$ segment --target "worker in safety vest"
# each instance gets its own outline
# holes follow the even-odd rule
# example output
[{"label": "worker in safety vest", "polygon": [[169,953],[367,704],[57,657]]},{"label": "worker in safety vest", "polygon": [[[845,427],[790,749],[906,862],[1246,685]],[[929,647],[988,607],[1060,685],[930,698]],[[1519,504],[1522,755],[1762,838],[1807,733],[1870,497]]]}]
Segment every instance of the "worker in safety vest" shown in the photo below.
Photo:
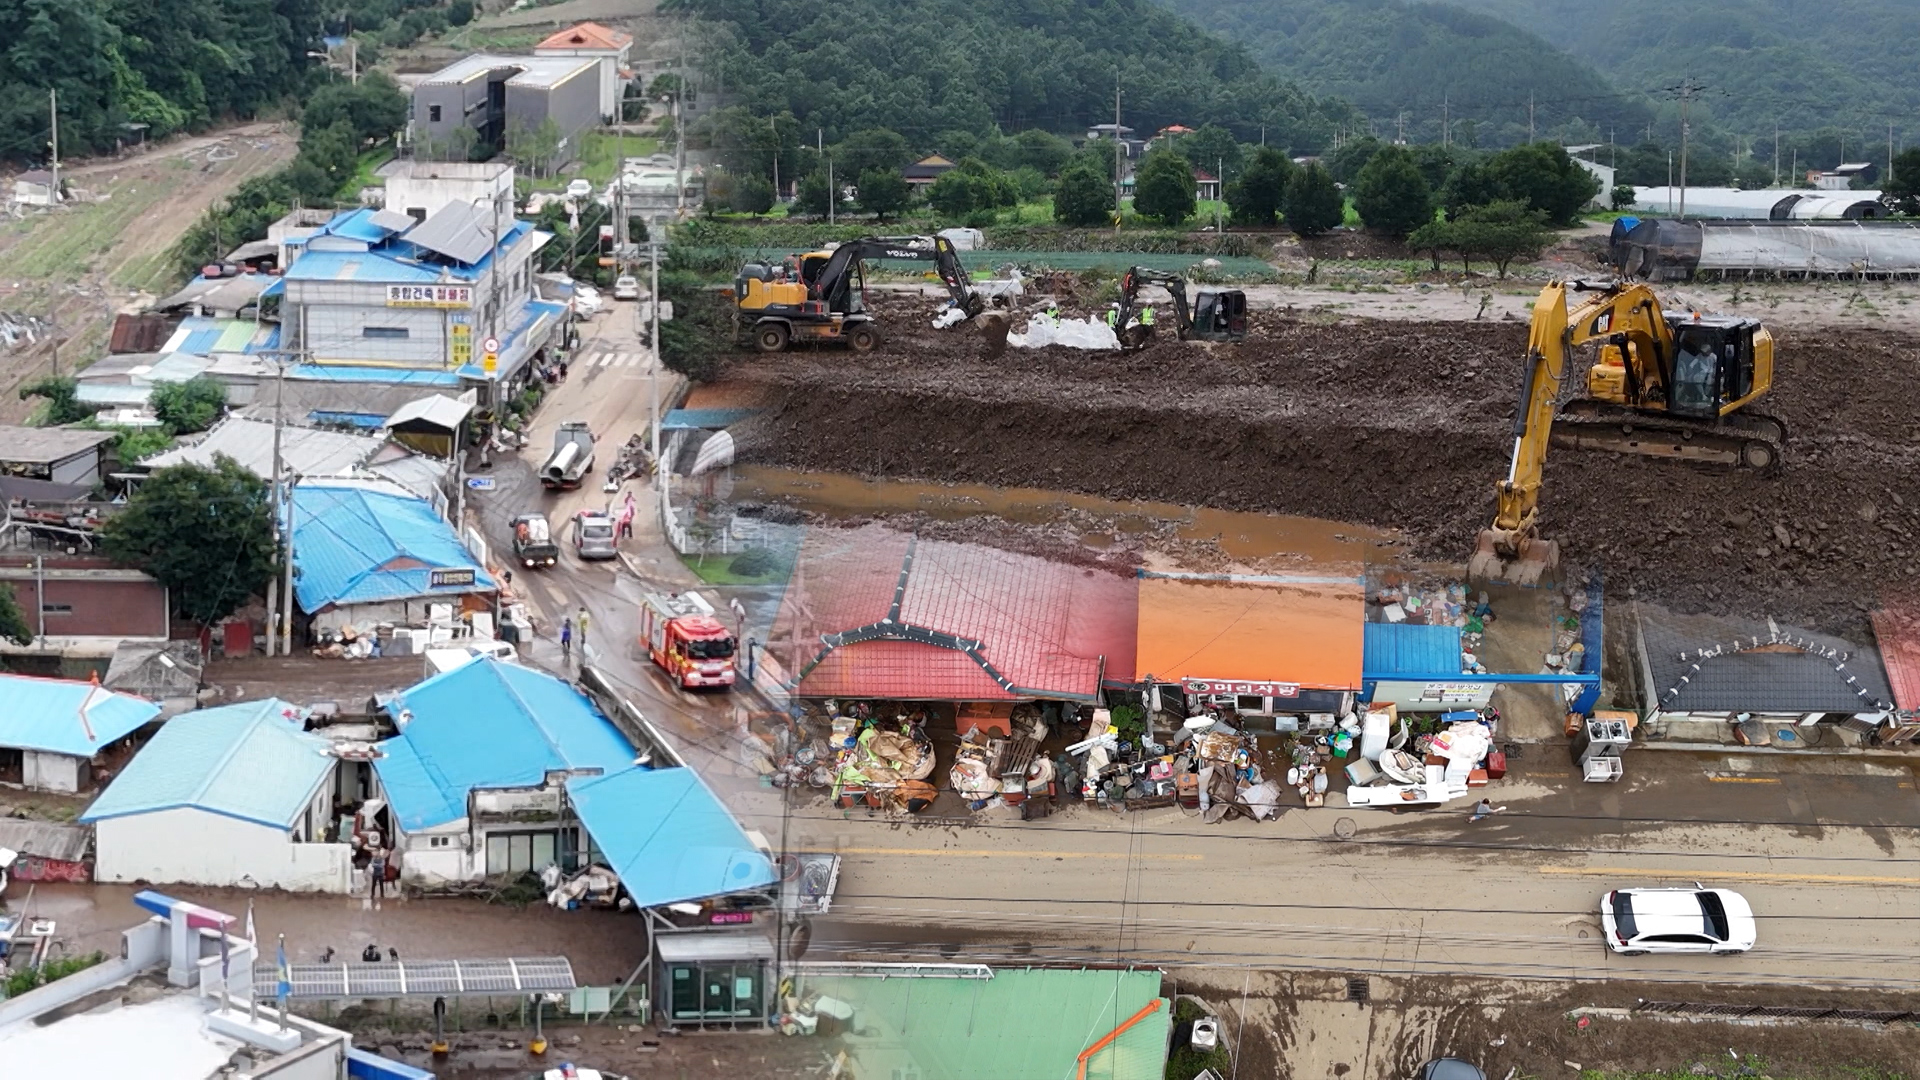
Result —
[{"label": "worker in safety vest", "polygon": [[1107,325],[1111,328],[1118,329],[1119,307],[1117,303],[1110,306],[1105,318]]},{"label": "worker in safety vest", "polygon": [[1153,308],[1149,306],[1142,311],[1138,319],[1139,325],[1150,327],[1154,325],[1155,317],[1155,313]]}]

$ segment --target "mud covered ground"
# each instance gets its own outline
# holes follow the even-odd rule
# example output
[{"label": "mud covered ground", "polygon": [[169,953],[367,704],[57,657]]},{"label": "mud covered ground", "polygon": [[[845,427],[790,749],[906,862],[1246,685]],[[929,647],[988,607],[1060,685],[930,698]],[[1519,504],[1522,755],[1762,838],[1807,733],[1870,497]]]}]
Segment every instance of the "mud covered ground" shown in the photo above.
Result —
[{"label": "mud covered ground", "polygon": [[[1405,530],[1417,557],[1465,559],[1492,512],[1492,484],[1506,471],[1526,330],[1518,321],[1433,323],[1306,320],[1262,312],[1245,344],[1211,345],[1162,340],[1137,354],[1011,349],[991,359],[970,333],[921,330],[932,308],[919,298],[895,298],[883,312],[891,339],[871,355],[816,350],[736,358],[724,378],[755,391],[766,407],[742,435],[742,459],[781,466],[933,480],[1064,488],[1101,495],[1308,515]],[[1793,432],[1787,464],[1769,475],[1555,448],[1549,462],[1541,520],[1571,563],[1603,567],[1615,591],[1630,585],[1680,609],[1766,615],[1856,636],[1877,597],[1920,576],[1920,424],[1914,423],[1920,335],[1861,329],[1817,336],[1775,326],[1780,372],[1766,409]]]}]

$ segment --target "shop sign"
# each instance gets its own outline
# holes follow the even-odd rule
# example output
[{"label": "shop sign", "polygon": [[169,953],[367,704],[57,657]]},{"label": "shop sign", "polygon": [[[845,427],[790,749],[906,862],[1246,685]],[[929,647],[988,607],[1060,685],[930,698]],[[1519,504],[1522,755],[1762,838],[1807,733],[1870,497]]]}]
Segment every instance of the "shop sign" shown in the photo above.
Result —
[{"label": "shop sign", "polygon": [[1189,694],[1213,694],[1289,698],[1298,696],[1301,689],[1299,684],[1277,682],[1186,679],[1182,681],[1183,690]]},{"label": "shop sign", "polygon": [[471,308],[473,299],[473,287],[469,285],[405,285],[389,284],[387,288],[386,306],[393,307],[438,308]]},{"label": "shop sign", "polygon": [[1488,692],[1484,684],[1462,683],[1429,683],[1422,686],[1418,701],[1429,702],[1470,704],[1483,700]]},{"label": "shop sign", "polygon": [[463,367],[471,362],[473,350],[472,329],[467,316],[454,316],[450,329],[450,343],[452,367]]},{"label": "shop sign", "polygon": [[729,924],[742,924],[751,923],[754,915],[749,911],[740,911],[738,912],[713,912],[710,916],[710,924],[716,925]]},{"label": "shop sign", "polygon": [[443,588],[473,586],[476,582],[476,571],[472,568],[435,568],[429,570],[429,588]]}]

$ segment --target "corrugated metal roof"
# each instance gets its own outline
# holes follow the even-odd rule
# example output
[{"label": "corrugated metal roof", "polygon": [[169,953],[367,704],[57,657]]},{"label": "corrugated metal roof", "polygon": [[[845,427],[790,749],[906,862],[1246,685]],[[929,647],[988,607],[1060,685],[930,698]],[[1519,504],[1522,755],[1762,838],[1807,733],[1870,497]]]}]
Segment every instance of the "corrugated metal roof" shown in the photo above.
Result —
[{"label": "corrugated metal roof", "polygon": [[445,280],[467,282],[472,280],[471,276],[439,267],[428,267],[378,252],[343,252],[309,251],[293,261],[284,274],[285,279],[293,281],[355,281],[404,284],[434,282]]},{"label": "corrugated metal roof", "polygon": [[280,699],[267,699],[182,714],[169,720],[79,820],[85,823],[179,808],[193,808],[274,828],[289,828],[298,820],[334,767],[330,740],[301,730],[302,710]]},{"label": "corrugated metal roof", "polygon": [[568,779],[566,787],[574,809],[639,908],[689,901],[762,887],[776,880],[769,860],[750,841],[735,818],[690,767],[654,769],[635,767],[598,777]]},{"label": "corrugated metal roof", "polygon": [[1873,612],[1872,621],[1881,657],[1896,706],[1903,711],[1920,712],[1920,606],[1909,605]]},{"label": "corrugated metal roof", "polygon": [[[374,220],[376,211],[364,207],[341,213],[327,223],[320,231],[324,234],[344,237],[369,243],[377,243],[399,230]],[[407,224],[412,225],[411,218],[406,218]]]},{"label": "corrugated metal roof", "polygon": [[159,706],[140,698],[103,689],[88,682],[0,674],[0,747],[44,751],[88,758],[153,719],[159,712]]},{"label": "corrugated metal roof", "polygon": [[1172,1021],[1170,1004],[1160,996],[1161,974],[1149,971],[1024,969],[994,969],[991,978],[864,978],[803,976],[806,988],[849,1002],[873,1035],[861,1039],[860,1064],[875,1075],[921,1075],[942,1080],[1057,1080],[1074,1076],[1077,1056],[1156,1000],[1161,1005],[1088,1061],[1088,1080],[1159,1080],[1164,1074]]},{"label": "corrugated metal roof", "polygon": [[1654,684],[1651,693],[1659,712],[1861,713],[1877,711],[1891,700],[1891,689],[1878,655],[1840,639],[1793,627],[1780,627],[1782,644],[1770,645],[1774,632],[1764,621],[1674,614],[1650,605],[1641,605],[1639,621]]},{"label": "corrugated metal roof", "polygon": [[1139,582],[1139,644],[1135,664],[1140,673],[1168,683],[1185,678],[1275,681],[1322,689],[1359,689],[1361,681],[1364,643],[1364,595],[1361,583],[1281,583],[1225,582],[1146,577]]},{"label": "corrugated metal roof", "polygon": [[1461,631],[1458,627],[1368,622],[1363,627],[1363,675],[1368,679],[1389,675],[1458,674],[1462,669]]},{"label": "corrugated metal roof", "polygon": [[374,765],[403,830],[420,830],[466,817],[467,795],[476,788],[538,787],[549,771],[596,768],[610,774],[633,765],[635,749],[583,694],[561,679],[520,666],[482,657],[402,691],[392,706],[395,716],[406,715],[400,735],[379,744],[383,754]]},{"label": "corrugated metal roof", "polygon": [[406,235],[407,242],[469,265],[476,264],[494,249],[489,213],[465,202],[450,202],[430,215]]},{"label": "corrugated metal roof", "polygon": [[82,454],[92,452],[101,444],[117,438],[114,432],[69,428],[37,428],[0,425],[0,463],[41,465],[57,463]]},{"label": "corrugated metal roof", "polygon": [[[274,445],[274,425],[268,421],[232,416],[221,420],[194,444],[176,447],[143,462],[144,467],[155,469],[183,463],[212,466],[216,455],[228,457],[258,476],[271,480]],[[302,476],[328,475],[351,470],[379,451],[383,441],[376,437],[288,425],[283,425],[280,435],[282,461],[286,468]]]},{"label": "corrugated metal roof", "polygon": [[226,319],[203,316],[191,316],[183,319],[160,352],[203,357],[215,352],[244,353],[264,347],[265,335],[278,332],[278,324],[261,324],[250,320]]},{"label": "corrugated metal roof", "polygon": [[[802,693],[815,694],[815,686],[833,686],[835,695],[970,700],[1060,696],[1089,699],[1097,694],[1104,662],[1107,678],[1130,679],[1134,668],[1135,582],[1130,578],[981,546],[922,540],[877,525],[857,530],[813,530],[804,541],[778,626],[801,645]],[[930,649],[951,653],[938,658]]]},{"label": "corrugated metal roof", "polygon": [[387,426],[394,427],[413,421],[421,421],[432,425],[450,429],[457,428],[472,410],[471,405],[447,396],[435,394],[411,401],[397,409],[387,420]]},{"label": "corrugated metal roof", "polygon": [[78,862],[84,859],[92,838],[92,830],[82,825],[65,825],[42,821],[0,818],[0,848],[8,848],[24,856],[30,856],[65,862]]},{"label": "corrugated metal roof", "polygon": [[[307,482],[294,487],[294,557],[298,572],[294,591],[303,609],[311,614],[327,606],[442,595],[451,598],[469,592],[494,590],[496,584],[460,542],[453,530],[426,501],[322,482]],[[435,590],[429,585],[431,568],[466,568],[474,570],[474,585]]]}]

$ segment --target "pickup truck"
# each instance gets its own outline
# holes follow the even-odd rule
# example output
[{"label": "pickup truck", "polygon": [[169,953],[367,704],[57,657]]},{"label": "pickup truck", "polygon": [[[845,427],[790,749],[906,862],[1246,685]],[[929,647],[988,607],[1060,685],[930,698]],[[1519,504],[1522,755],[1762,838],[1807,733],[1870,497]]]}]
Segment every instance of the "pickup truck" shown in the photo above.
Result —
[{"label": "pickup truck", "polygon": [[557,563],[559,548],[553,539],[548,521],[542,514],[530,513],[520,515],[512,519],[514,557],[526,568],[552,567]]},{"label": "pickup truck", "polygon": [[591,471],[594,457],[594,438],[587,423],[580,420],[562,423],[554,434],[554,449],[540,471],[542,486],[550,490],[578,489],[584,476]]}]

